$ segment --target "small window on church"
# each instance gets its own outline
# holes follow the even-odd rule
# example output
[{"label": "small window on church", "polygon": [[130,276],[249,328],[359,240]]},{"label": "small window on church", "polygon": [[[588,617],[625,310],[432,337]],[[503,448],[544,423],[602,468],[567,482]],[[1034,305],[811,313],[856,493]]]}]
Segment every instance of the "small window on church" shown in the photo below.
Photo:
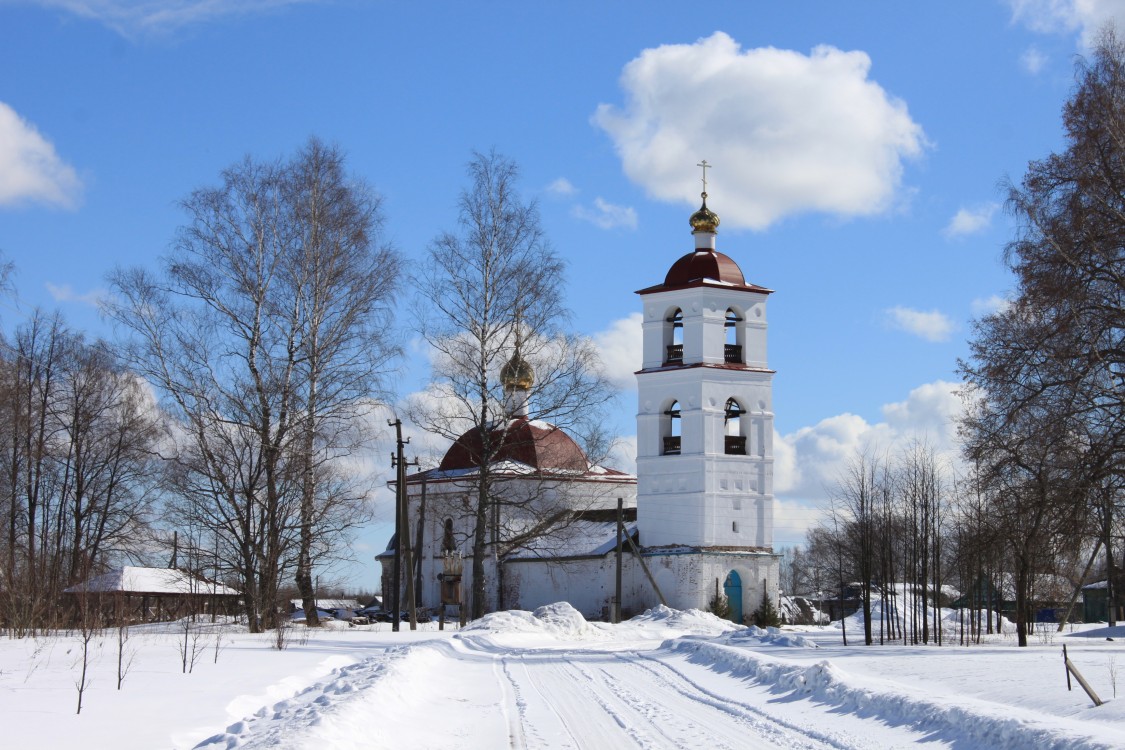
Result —
[{"label": "small window on church", "polygon": [[681,308],[676,308],[670,317],[666,319],[666,323],[670,328],[670,336],[665,336],[666,348],[665,364],[675,364],[682,363],[683,359],[683,314]]},{"label": "small window on church", "polygon": [[728,308],[725,321],[725,333],[724,358],[725,363],[740,364],[744,362],[743,358],[742,347],[738,340],[738,324],[743,321],[733,310]]},{"label": "small window on church", "polygon": [[724,453],[731,455],[747,455],[746,438],[742,429],[742,416],[744,412],[741,406],[734,398],[729,398],[725,406],[725,420]]},{"label": "small window on church", "polygon": [[442,552],[450,552],[455,551],[453,528],[453,522],[451,518],[446,518],[444,521],[442,547]]},{"label": "small window on church", "polygon": [[734,533],[738,533],[738,522],[736,521],[732,521],[732,532]]},{"label": "small window on church", "polygon": [[665,455],[677,455],[681,453],[681,413],[678,401],[672,403],[669,409],[665,412],[665,416],[668,421],[667,426],[667,431],[663,439],[663,446],[662,453]]}]

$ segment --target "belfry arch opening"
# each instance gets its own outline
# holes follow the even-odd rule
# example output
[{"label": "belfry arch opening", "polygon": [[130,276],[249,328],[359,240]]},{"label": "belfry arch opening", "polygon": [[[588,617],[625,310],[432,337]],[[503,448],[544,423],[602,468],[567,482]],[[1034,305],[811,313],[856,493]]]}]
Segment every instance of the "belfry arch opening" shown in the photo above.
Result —
[{"label": "belfry arch opening", "polygon": [[724,452],[729,455],[747,455],[747,440],[744,430],[743,418],[744,410],[736,399],[731,398],[726,401],[724,412]]},{"label": "belfry arch opening", "polygon": [[725,324],[724,362],[732,364],[744,364],[743,353],[743,332],[742,325],[743,319],[732,307],[726,310]]},{"label": "belfry arch opening", "polygon": [[669,313],[665,320],[665,343],[666,347],[665,364],[678,364],[683,362],[683,311],[677,307]]},{"label": "belfry arch opening", "polygon": [[681,451],[681,409],[678,401],[674,401],[664,413],[665,425],[662,442],[662,455],[679,455]]}]

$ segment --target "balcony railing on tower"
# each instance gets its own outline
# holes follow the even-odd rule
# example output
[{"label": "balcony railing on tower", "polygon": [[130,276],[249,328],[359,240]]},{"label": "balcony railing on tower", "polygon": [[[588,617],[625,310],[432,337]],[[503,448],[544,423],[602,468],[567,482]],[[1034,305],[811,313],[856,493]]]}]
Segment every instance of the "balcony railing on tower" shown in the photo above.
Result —
[{"label": "balcony railing on tower", "polygon": [[663,437],[663,455],[679,455],[681,452],[681,436]]},{"label": "balcony railing on tower", "polygon": [[724,437],[725,449],[725,453],[731,455],[746,455],[746,436],[738,435],[728,435]]},{"label": "balcony railing on tower", "polygon": [[664,364],[681,364],[683,361],[683,344],[675,344],[666,346],[666,356]]},{"label": "balcony railing on tower", "polygon": [[742,355],[742,346],[737,344],[724,344],[724,361],[727,363],[732,363],[739,364],[743,362]]}]

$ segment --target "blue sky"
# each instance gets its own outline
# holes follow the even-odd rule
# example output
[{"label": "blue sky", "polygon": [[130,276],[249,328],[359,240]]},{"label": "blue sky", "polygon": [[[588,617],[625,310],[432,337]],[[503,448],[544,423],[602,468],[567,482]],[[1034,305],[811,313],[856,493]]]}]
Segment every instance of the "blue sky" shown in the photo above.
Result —
[{"label": "blue sky", "polygon": [[[775,368],[778,546],[799,542],[842,462],[863,443],[891,449],[916,435],[950,445],[956,360],[965,354],[970,319],[996,306],[1012,284],[1000,258],[1014,225],[1003,209],[1003,180],[1020,181],[1028,162],[1062,146],[1059,113],[1073,85],[1074,63],[1104,20],[1125,24],[1123,0],[955,0],[940,3],[866,2],[569,2],[393,3],[352,0],[0,0],[0,251],[17,266],[18,300],[0,306],[0,323],[10,331],[34,306],[61,309],[73,326],[108,335],[95,309],[114,265],[155,266],[184,218],[176,202],[248,153],[264,160],[291,154],[312,134],[341,146],[353,171],[384,195],[388,238],[409,258],[420,258],[432,237],[455,224],[457,197],[471,151],[495,148],[521,164],[525,196],[539,201],[546,233],[569,265],[567,294],[575,328],[598,341],[610,372],[626,390],[608,418],[625,440],[619,462],[629,469],[640,342],[638,289],[660,282],[670,265],[693,246],[687,219],[698,204],[700,159],[709,160],[709,204],[722,218],[717,248],[737,260],[749,281],[777,290],[770,300],[770,363]],[[359,541],[360,564],[340,574],[359,586],[375,580],[370,556],[385,543],[388,526],[377,522]],[[402,398],[425,385],[425,358],[400,318],[410,357],[395,385]]]}]

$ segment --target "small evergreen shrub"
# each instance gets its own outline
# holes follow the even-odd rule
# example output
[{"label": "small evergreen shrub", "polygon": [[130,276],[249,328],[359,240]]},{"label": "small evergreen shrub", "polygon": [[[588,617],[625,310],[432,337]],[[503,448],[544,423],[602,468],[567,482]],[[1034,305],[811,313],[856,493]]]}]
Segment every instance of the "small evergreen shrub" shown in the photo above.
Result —
[{"label": "small evergreen shrub", "polygon": [[780,627],[781,621],[779,614],[767,592],[763,592],[761,603],[759,607],[753,614],[754,622],[758,627]]},{"label": "small evergreen shrub", "polygon": [[720,618],[725,619],[731,619],[731,609],[727,597],[721,593],[716,578],[715,592],[708,606],[708,611]]}]

